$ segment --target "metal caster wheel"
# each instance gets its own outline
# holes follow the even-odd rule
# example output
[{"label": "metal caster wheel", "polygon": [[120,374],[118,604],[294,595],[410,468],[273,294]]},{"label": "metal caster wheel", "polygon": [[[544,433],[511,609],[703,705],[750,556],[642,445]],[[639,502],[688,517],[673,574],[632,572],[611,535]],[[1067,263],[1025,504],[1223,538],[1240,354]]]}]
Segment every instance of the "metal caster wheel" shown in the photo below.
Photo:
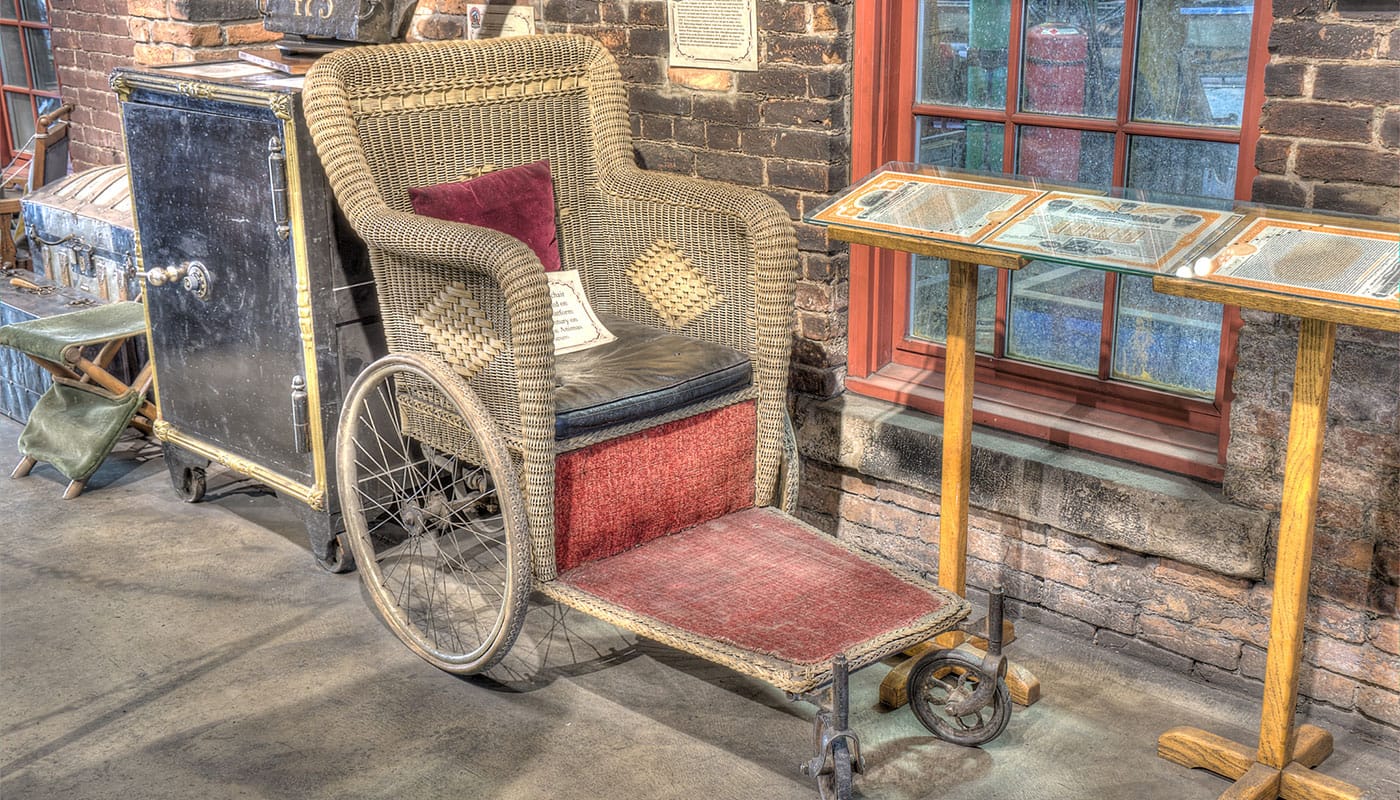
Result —
[{"label": "metal caster wheel", "polygon": [[838,655],[833,662],[833,675],[830,693],[830,708],[820,709],[815,718],[815,753],[812,759],[801,765],[801,773],[815,779],[820,800],[850,800],[853,796],[853,775],[865,769],[858,738],[849,728],[849,671],[845,655]]},{"label": "metal caster wheel", "polygon": [[204,497],[206,490],[206,471],[204,466],[195,465],[187,455],[173,446],[166,444],[163,448],[164,459],[176,494],[186,503],[197,503]]},{"label": "metal caster wheel", "polygon": [[821,800],[851,800],[853,790],[853,766],[848,743],[843,739],[837,739],[831,743],[831,772],[818,775],[817,786]]},{"label": "metal caster wheel", "polygon": [[[939,738],[964,746],[977,746],[991,741],[1003,732],[1010,720],[1011,704],[1009,692],[1004,682],[994,675],[984,672],[982,661],[966,653],[955,650],[939,650],[924,656],[911,673],[907,687],[910,708],[925,727]],[[994,691],[984,692],[985,700],[971,702],[975,693],[988,680],[996,681]]]},{"label": "metal caster wheel", "polygon": [[319,566],[328,572],[335,574],[349,573],[355,569],[355,561],[353,553],[346,543],[345,534],[342,533],[329,541],[326,555],[316,555],[316,561]]}]

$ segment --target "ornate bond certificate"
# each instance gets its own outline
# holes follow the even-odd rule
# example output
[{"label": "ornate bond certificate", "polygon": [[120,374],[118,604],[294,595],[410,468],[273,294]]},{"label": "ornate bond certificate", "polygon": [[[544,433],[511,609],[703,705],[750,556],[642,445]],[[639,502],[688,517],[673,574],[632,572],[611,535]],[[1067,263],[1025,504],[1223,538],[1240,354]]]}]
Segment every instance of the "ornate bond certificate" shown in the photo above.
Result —
[{"label": "ornate bond certificate", "polygon": [[1296,295],[1400,310],[1400,233],[1312,224],[1301,221],[1261,218],[1250,223],[1213,258],[1200,260],[1196,275],[1220,282],[1277,291],[1284,290]]},{"label": "ornate bond certificate", "polygon": [[1042,195],[1041,190],[1026,187],[989,184],[928,175],[888,172],[879,174],[811,217],[811,221],[961,242],[976,242]]},{"label": "ornate bond certificate", "polygon": [[1006,248],[1032,256],[1092,261],[1099,264],[1153,272],[1166,268],[1175,257],[1241,218],[1238,214],[1104,197],[1079,195],[1065,192],[1047,192],[1036,204],[984,240],[983,244]]}]

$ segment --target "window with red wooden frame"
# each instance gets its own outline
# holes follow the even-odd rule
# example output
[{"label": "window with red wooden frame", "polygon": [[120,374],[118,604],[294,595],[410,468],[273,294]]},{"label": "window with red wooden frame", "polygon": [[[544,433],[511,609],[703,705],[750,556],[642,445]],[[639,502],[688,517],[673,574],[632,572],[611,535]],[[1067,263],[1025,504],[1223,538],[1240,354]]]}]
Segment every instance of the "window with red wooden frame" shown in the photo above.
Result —
[{"label": "window with red wooden frame", "polygon": [[47,0],[0,0],[0,78],[3,82],[0,98],[3,102],[3,146],[4,162],[8,163],[17,155],[31,150],[36,121],[38,117],[59,107],[59,83],[53,59]]},{"label": "window with red wooden frame", "polygon": [[[1249,197],[1271,9],[1268,0],[875,0],[857,5],[853,115],[853,179],[890,160],[1009,172],[1095,186],[1124,186],[1219,202]],[[1034,262],[1017,272],[980,268],[975,418],[977,422],[1210,480],[1221,479],[1238,313],[1233,308],[1152,293],[1150,279]],[[942,261],[852,245],[848,389],[941,414],[947,271]]]}]

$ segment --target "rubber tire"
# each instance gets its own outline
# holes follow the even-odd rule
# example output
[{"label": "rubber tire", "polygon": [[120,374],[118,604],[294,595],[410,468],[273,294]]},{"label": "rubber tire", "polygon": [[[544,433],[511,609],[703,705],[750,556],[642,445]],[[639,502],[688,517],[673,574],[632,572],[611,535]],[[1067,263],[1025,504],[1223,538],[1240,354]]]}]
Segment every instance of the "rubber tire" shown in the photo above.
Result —
[{"label": "rubber tire", "polygon": [[[423,659],[445,671],[461,675],[476,674],[491,667],[507,653],[521,630],[531,586],[528,528],[523,501],[506,445],[476,394],[442,364],[415,354],[395,354],[376,360],[360,374],[350,388],[337,433],[337,483],[346,541],[367,589],[381,617],[400,640]],[[459,512],[440,515],[440,509],[417,508],[409,491],[378,505],[402,532],[419,528],[420,534],[407,533],[394,554],[376,552],[359,486],[384,486],[358,457],[357,437],[374,433],[381,441],[401,442],[406,450],[424,447],[402,432],[397,395],[389,382],[408,375],[433,387],[436,404],[460,417],[475,439],[486,469],[494,484],[501,525],[501,553],[492,555],[504,573],[499,594],[479,616],[474,600],[467,600],[472,619],[488,622],[464,638],[448,601],[472,595],[471,587],[485,573],[471,568],[461,543],[483,548],[483,536],[470,541],[470,526],[449,524]],[[404,609],[381,569],[380,556],[430,562],[432,587],[421,602],[407,589],[399,595],[410,598]],[[431,471],[442,458],[457,463],[455,456],[428,457],[425,450],[408,457]],[[433,517],[444,532],[431,539],[413,522]],[[456,647],[435,637],[440,616],[456,640]],[[452,562],[439,544],[450,536],[461,560]],[[401,578],[411,589],[413,566],[411,562]],[[402,480],[423,476],[416,470],[402,469]],[[432,479],[428,477],[413,491],[422,495]],[[396,470],[388,467],[377,474],[393,475]],[[391,430],[392,440],[384,438],[383,430]],[[427,576],[430,570],[420,565],[419,572]],[[425,620],[422,624],[410,618],[411,614]],[[429,547],[435,555],[423,555]]]},{"label": "rubber tire", "polygon": [[968,679],[985,680],[991,677],[982,672],[980,660],[960,650],[939,650],[925,655],[911,672],[907,684],[907,693],[910,709],[926,728],[941,739],[965,746],[977,746],[992,741],[1004,731],[1010,719],[1011,703],[1009,692],[1004,681],[997,679],[997,686],[989,709],[985,708],[975,716],[976,722],[969,724],[966,717],[954,718],[941,713],[944,700],[932,701],[926,691],[926,684],[932,681],[939,681],[940,688],[946,684],[939,680],[954,672],[958,673],[957,686],[962,687]]}]

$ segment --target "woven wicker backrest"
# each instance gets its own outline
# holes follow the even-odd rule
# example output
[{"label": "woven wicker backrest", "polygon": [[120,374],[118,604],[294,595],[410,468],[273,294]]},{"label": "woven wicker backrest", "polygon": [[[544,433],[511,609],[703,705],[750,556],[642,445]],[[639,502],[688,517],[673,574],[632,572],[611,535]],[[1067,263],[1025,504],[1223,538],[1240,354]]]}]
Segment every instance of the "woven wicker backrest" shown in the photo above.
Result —
[{"label": "woven wicker backrest", "polygon": [[614,62],[600,45],[584,36],[514,37],[481,43],[441,42],[414,45],[358,48],[343,55],[337,71],[345,89],[376,192],[393,210],[410,211],[407,188],[475,177],[489,171],[548,158],[554,175],[559,213],[561,256],[568,267],[585,267],[590,262],[585,210],[600,203],[596,190],[599,166],[620,160],[632,163],[625,94]]},{"label": "woven wicker backrest", "polygon": [[308,75],[304,97],[313,138],[337,199],[353,227],[368,241],[390,351],[415,351],[449,363],[475,390],[523,464],[535,554],[536,578],[552,578],[553,402],[552,329],[548,294],[539,263],[523,244],[501,234],[411,215],[407,188],[470,178],[488,171],[548,158],[554,178],[561,257],[565,268],[579,269],[592,305],[634,321],[732,347],[753,359],[759,413],[756,500],[766,504],[773,494],[781,451],[797,257],[794,231],[782,206],[758,192],[639,169],[633,160],[625,90],[612,56],[593,39],[566,35],[350,48],[321,58]]}]

